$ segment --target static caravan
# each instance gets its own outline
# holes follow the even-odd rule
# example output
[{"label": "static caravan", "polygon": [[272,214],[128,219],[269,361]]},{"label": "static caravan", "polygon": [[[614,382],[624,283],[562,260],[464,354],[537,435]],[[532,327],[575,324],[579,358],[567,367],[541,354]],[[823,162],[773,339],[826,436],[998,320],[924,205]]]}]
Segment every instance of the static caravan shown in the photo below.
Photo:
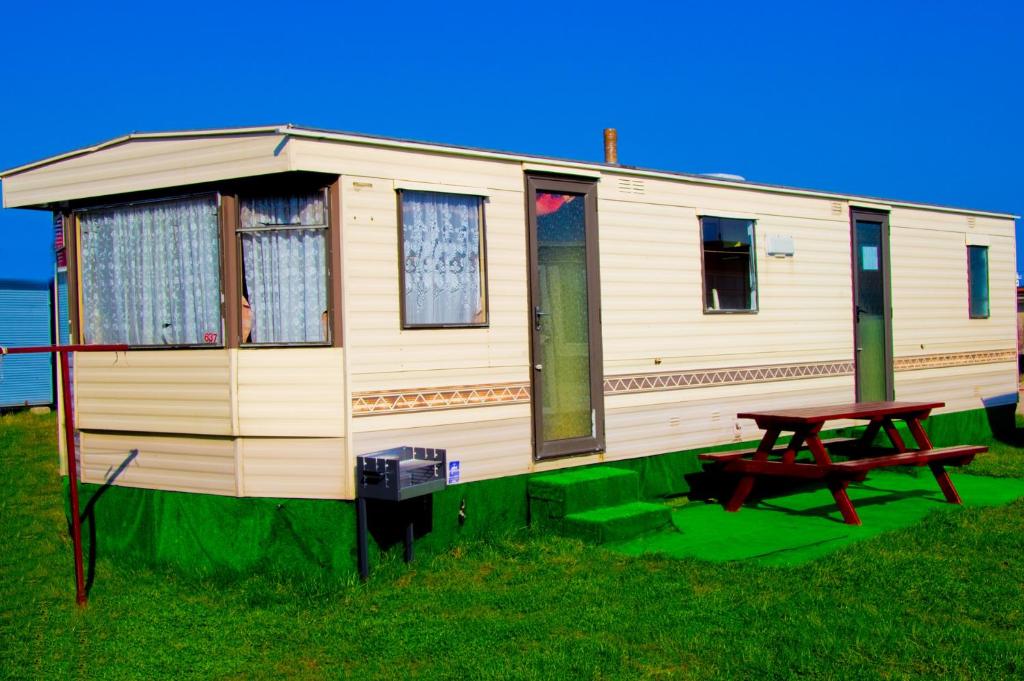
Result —
[{"label": "static caravan", "polygon": [[[1015,403],[1017,394],[1014,215],[752,183],[732,176],[702,176],[285,126],[131,134],[2,172],[4,206],[52,211],[65,228],[72,342],[129,344],[125,353],[79,353],[74,360],[74,400],[83,482],[114,485],[102,503],[148,510],[149,531],[179,538],[167,555],[190,551],[171,524],[206,523],[190,542],[214,533],[245,564],[237,538],[310,519],[320,538],[295,535],[322,564],[350,564],[356,456],[403,445],[446,449],[450,484],[432,503],[434,537],[527,523],[526,481],[535,473],[604,463],[640,471],[645,494],[683,494],[699,448],[758,438],[756,427],[735,414],[761,408],[891,399],[944,401],[935,423],[984,423],[986,406]],[[251,514],[246,532],[210,527],[230,513]]]}]

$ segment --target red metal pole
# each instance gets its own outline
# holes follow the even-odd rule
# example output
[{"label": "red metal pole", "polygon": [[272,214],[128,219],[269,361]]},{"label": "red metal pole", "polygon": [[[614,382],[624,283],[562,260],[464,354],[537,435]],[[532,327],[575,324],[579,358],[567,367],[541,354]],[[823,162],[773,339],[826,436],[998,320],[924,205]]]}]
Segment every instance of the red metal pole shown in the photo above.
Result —
[{"label": "red metal pole", "polygon": [[0,346],[0,356],[11,354],[56,353],[59,357],[59,377],[61,382],[65,427],[65,434],[69,481],[69,492],[72,518],[71,522],[76,584],[76,602],[80,605],[86,605],[87,597],[85,586],[78,487],[77,459],[74,434],[74,418],[71,397],[71,379],[68,363],[67,352],[95,352],[108,351],[123,352],[129,350],[129,346],[121,344],[93,345],[72,344],[13,348]]},{"label": "red metal pole", "polygon": [[78,489],[78,476],[74,429],[73,411],[71,397],[70,375],[66,351],[58,351],[60,362],[60,376],[62,391],[67,461],[68,467],[71,513],[72,518],[71,522],[76,586],[76,601],[78,605],[85,605],[87,600],[84,575],[83,556]]}]

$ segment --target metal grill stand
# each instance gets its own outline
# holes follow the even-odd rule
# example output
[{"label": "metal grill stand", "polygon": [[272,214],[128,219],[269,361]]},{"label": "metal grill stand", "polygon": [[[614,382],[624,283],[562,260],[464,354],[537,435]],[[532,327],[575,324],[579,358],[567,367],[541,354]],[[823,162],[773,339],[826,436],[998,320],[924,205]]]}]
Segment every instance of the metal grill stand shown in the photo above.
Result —
[{"label": "metal grill stand", "polygon": [[[357,456],[357,532],[358,568],[361,579],[366,580],[369,574],[367,500],[374,499],[398,503],[412,498],[425,496],[446,488],[446,449],[441,449],[405,446]],[[412,562],[414,555],[413,547],[415,526],[413,515],[409,513],[402,518],[405,524],[404,539],[404,557],[406,563]]]}]

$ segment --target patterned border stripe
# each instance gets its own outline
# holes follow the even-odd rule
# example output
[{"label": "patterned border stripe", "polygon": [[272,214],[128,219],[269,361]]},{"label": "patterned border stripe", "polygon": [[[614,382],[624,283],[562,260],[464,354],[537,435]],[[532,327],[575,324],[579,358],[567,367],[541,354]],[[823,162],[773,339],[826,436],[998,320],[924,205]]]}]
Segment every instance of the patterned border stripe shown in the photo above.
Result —
[{"label": "patterned border stripe", "polygon": [[[642,393],[702,387],[733,385],[823,377],[848,376],[853,374],[855,368],[852,360],[818,362],[693,370],[673,372],[615,375],[604,379],[604,394],[611,395]],[[416,412],[468,407],[530,403],[531,389],[529,383],[502,383],[491,385],[450,386],[435,388],[355,392],[352,399],[353,416]],[[1016,349],[995,351],[951,353],[895,358],[894,371],[902,371],[1016,361]]]},{"label": "patterned border stripe", "polygon": [[853,374],[853,361],[829,361],[808,363],[696,370],[666,373],[613,376],[605,379],[605,395],[651,392],[696,387],[720,386],[816,377],[842,376]]},{"label": "patterned border stripe", "polygon": [[1017,361],[1017,352],[1014,348],[1005,350],[949,353],[926,355],[897,357],[894,362],[894,371],[904,371],[985,364]]},{"label": "patterned border stripe", "polygon": [[371,414],[434,410],[488,405],[526,403],[530,402],[530,386],[524,383],[506,383],[493,385],[454,386],[431,389],[421,389],[386,391],[353,392],[352,405],[353,417]]}]

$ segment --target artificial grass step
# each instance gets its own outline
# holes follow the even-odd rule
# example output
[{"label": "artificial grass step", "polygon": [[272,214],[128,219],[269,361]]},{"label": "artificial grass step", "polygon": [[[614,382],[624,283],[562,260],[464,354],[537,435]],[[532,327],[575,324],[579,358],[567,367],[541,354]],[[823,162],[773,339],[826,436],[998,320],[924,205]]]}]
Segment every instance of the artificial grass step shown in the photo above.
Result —
[{"label": "artificial grass step", "polygon": [[607,466],[597,466],[559,471],[530,478],[528,485],[531,524],[541,526],[560,525],[559,521],[570,514],[608,506],[614,506],[639,500],[639,474],[635,471]]},{"label": "artificial grass step", "polygon": [[671,522],[671,510],[664,505],[644,502],[631,502],[629,503],[584,511],[567,515],[562,524],[562,533],[596,544],[625,540],[669,526]]}]

